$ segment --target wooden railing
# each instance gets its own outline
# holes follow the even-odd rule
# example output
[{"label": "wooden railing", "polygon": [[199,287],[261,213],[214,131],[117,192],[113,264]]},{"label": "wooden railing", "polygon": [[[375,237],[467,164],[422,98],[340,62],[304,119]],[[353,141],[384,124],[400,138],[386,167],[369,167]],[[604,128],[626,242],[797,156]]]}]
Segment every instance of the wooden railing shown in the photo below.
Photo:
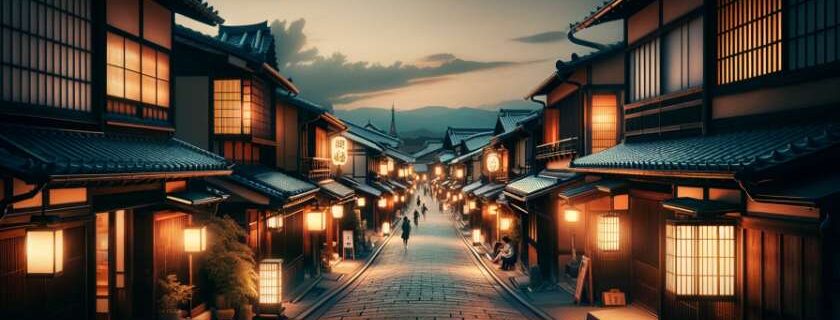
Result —
[{"label": "wooden railing", "polygon": [[331,160],[328,158],[311,157],[303,158],[303,164],[302,162],[303,170],[309,179],[316,181],[326,179],[330,177],[330,166]]},{"label": "wooden railing", "polygon": [[571,138],[562,139],[557,141],[544,144],[537,146],[536,151],[536,159],[541,160],[556,157],[572,156],[577,153],[579,146],[579,142],[578,137],[569,137]]}]

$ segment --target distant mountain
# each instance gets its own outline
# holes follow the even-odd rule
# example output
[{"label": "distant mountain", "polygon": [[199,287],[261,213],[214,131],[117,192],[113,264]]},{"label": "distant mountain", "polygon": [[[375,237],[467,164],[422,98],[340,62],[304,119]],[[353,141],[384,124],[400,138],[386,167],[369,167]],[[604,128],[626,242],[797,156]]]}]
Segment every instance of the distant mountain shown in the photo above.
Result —
[{"label": "distant mountain", "polygon": [[[466,107],[454,108],[435,106],[430,106],[411,110],[396,112],[396,126],[401,137],[406,138],[428,137],[441,138],[445,132],[447,127],[492,128],[495,124],[498,108],[483,107],[479,108]],[[383,130],[388,130],[390,123],[390,110],[381,108],[372,108],[368,107],[349,110],[335,110],[334,112],[341,118],[363,126],[369,121]],[[518,105],[509,108],[523,108]]]}]

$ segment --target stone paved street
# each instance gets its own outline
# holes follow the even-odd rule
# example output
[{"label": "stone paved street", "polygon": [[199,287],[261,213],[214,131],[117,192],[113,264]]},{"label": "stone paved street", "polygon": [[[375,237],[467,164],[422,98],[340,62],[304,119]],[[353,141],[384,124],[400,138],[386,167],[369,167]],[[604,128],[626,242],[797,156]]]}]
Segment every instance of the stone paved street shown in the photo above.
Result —
[{"label": "stone paved street", "polygon": [[527,318],[502,293],[501,289],[490,278],[483,274],[468,252],[463,241],[457,235],[448,216],[440,213],[429,198],[424,198],[429,208],[426,221],[421,218],[419,227],[413,226],[407,251],[403,246],[399,229],[369,270],[330,307],[321,316],[326,319],[383,319],[388,318],[411,319],[522,319]]}]

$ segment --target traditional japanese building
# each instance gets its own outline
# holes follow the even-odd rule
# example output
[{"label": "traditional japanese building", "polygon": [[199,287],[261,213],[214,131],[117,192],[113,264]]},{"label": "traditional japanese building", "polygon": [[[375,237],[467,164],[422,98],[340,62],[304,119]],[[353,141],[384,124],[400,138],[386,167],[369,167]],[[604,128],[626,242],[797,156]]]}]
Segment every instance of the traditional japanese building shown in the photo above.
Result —
[{"label": "traditional japanese building", "polygon": [[[229,175],[232,166],[223,158],[174,137],[176,108],[172,100],[175,62],[172,32],[175,12],[211,25],[223,22],[216,12],[201,1],[6,1],[0,4],[2,55],[0,125],[0,175],[3,179],[0,221],[0,253],[4,257],[0,267],[0,314],[9,319],[100,319],[155,318],[159,294],[158,281],[173,273],[184,283],[191,282],[190,248],[185,248],[184,232],[191,228],[191,212],[214,211],[214,205],[226,197],[193,179]],[[199,305],[203,302],[198,297],[191,302]]]},{"label": "traditional japanese building", "polygon": [[626,292],[628,301],[667,319],[828,319],[837,317],[838,289],[836,237],[838,226],[830,216],[837,210],[838,102],[838,54],[836,49],[837,3],[814,1],[614,1],[605,4],[572,28],[572,33],[609,21],[623,19],[626,49],[622,54],[626,80],[619,126],[624,139],[620,144],[595,153],[572,160],[568,170],[586,175],[586,183],[562,192],[559,211],[578,214],[584,225],[593,265],[621,272],[593,272],[596,291],[617,287]]}]

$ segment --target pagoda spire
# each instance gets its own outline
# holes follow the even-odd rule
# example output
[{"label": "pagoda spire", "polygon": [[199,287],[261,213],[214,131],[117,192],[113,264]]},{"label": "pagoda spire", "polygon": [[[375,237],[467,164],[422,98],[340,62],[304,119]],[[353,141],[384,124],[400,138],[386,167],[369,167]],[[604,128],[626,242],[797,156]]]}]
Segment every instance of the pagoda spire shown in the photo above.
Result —
[{"label": "pagoda spire", "polygon": [[395,121],[395,112],[394,103],[392,103],[391,110],[391,120],[390,124],[389,135],[394,137],[398,137]]}]

